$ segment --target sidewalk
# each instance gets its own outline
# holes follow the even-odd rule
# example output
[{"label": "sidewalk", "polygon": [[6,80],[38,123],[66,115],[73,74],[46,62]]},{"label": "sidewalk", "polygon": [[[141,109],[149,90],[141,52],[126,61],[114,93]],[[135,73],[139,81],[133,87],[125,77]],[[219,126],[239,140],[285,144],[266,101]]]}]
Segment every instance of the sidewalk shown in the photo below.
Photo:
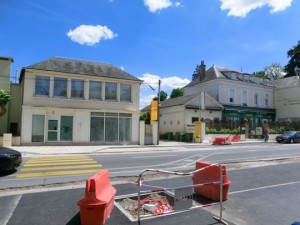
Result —
[{"label": "sidewalk", "polygon": [[[139,152],[162,151],[171,151],[182,150],[188,147],[194,146],[199,148],[204,147],[206,148],[214,146],[210,143],[191,143],[171,141],[160,141],[158,145],[143,145],[145,146],[139,145],[67,145],[69,146],[62,145],[58,145],[52,146],[48,145],[36,146],[14,146],[10,147],[21,152],[23,157],[37,157],[43,155],[58,155],[81,154],[88,154],[109,153],[132,152]],[[263,142],[263,140],[249,139],[249,140],[237,142],[233,142],[232,144],[255,143]]]}]

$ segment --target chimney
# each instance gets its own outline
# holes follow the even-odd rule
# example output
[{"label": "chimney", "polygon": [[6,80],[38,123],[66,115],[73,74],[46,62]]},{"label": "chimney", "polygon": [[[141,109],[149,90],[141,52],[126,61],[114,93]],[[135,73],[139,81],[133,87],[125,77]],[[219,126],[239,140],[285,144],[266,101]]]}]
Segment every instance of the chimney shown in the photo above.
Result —
[{"label": "chimney", "polygon": [[205,76],[206,67],[204,63],[204,59],[203,61],[202,59],[201,64],[199,68],[199,75],[200,81],[204,80]]}]

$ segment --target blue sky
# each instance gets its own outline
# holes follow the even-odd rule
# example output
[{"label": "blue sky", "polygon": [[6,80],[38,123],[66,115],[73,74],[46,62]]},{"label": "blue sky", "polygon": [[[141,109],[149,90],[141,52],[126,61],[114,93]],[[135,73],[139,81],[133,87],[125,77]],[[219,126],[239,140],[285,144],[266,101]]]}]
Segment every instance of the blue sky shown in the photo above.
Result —
[{"label": "blue sky", "polygon": [[110,63],[145,81],[146,84],[141,85],[141,107],[147,105],[156,93],[149,88],[147,84],[157,88],[158,79],[162,80],[162,89],[169,94],[173,88],[185,86],[191,79],[193,72],[197,64],[204,60],[207,68],[216,65],[250,73],[261,70],[275,62],[285,66],[288,61],[287,51],[298,43],[300,39],[300,0],[294,0],[123,0],[13,0],[0,0],[0,56],[12,57],[14,61],[12,68],[13,77],[17,68],[19,69],[55,56]]}]

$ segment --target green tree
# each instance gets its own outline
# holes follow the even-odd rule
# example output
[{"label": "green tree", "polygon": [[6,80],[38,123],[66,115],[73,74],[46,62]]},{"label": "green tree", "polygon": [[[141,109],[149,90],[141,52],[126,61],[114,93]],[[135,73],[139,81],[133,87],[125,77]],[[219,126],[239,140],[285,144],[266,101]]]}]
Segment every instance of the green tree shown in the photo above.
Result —
[{"label": "green tree", "polygon": [[174,89],[173,89],[170,95],[170,98],[174,98],[179,97],[184,95],[184,89],[182,88],[176,88]]},{"label": "green tree", "polygon": [[299,75],[300,65],[300,41],[297,42],[299,43],[295,46],[294,46],[287,52],[288,58],[290,58],[289,62],[288,63],[284,68],[287,74],[285,77],[287,77]]},{"label": "green tree", "polygon": [[150,116],[149,112],[145,112],[140,115],[140,120],[145,121],[145,124],[150,124]]},{"label": "green tree", "polygon": [[197,64],[195,69],[192,75],[192,80],[194,80],[198,77],[196,76],[200,76],[199,75],[200,66]]},{"label": "green tree", "polygon": [[11,101],[12,97],[10,93],[5,91],[5,90],[0,89],[0,117],[1,117],[6,113],[6,109],[5,107],[7,103]]},{"label": "green tree", "polygon": [[[167,99],[168,95],[165,91],[160,91],[160,101],[163,101]],[[155,97],[154,96],[153,100],[157,100],[159,98]]]}]

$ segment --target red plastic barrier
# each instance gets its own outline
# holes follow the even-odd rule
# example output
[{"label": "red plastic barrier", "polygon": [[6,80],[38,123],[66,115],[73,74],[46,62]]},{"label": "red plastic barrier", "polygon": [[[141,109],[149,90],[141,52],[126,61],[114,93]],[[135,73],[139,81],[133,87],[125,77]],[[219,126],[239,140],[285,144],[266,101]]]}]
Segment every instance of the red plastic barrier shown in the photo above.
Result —
[{"label": "red plastic barrier", "polygon": [[234,142],[239,142],[241,138],[241,136],[239,135],[235,135],[233,136],[231,141]]},{"label": "red plastic barrier", "polygon": [[225,145],[232,144],[230,138],[230,136],[224,137],[219,137],[217,136],[213,142],[213,145]]},{"label": "red plastic barrier", "polygon": [[104,170],[89,178],[86,182],[85,197],[76,203],[80,208],[81,225],[103,225],[109,216],[114,206],[114,198],[116,193],[116,189],[110,185],[108,170]]},{"label": "red plastic barrier", "polygon": [[[192,178],[193,182],[193,185],[200,184],[206,184],[208,185],[206,185],[197,187],[194,187],[194,192],[214,201],[220,201],[220,183],[216,184],[208,184],[209,183],[216,182],[220,181],[220,169],[219,165],[217,165],[211,166],[213,164],[206,162],[196,162],[195,170],[200,169],[205,167],[212,166],[208,168],[200,171],[194,174]],[[227,176],[226,168],[223,164],[222,166],[223,180],[223,191],[222,200],[224,201],[228,199],[228,195],[230,183],[231,183]]]}]

